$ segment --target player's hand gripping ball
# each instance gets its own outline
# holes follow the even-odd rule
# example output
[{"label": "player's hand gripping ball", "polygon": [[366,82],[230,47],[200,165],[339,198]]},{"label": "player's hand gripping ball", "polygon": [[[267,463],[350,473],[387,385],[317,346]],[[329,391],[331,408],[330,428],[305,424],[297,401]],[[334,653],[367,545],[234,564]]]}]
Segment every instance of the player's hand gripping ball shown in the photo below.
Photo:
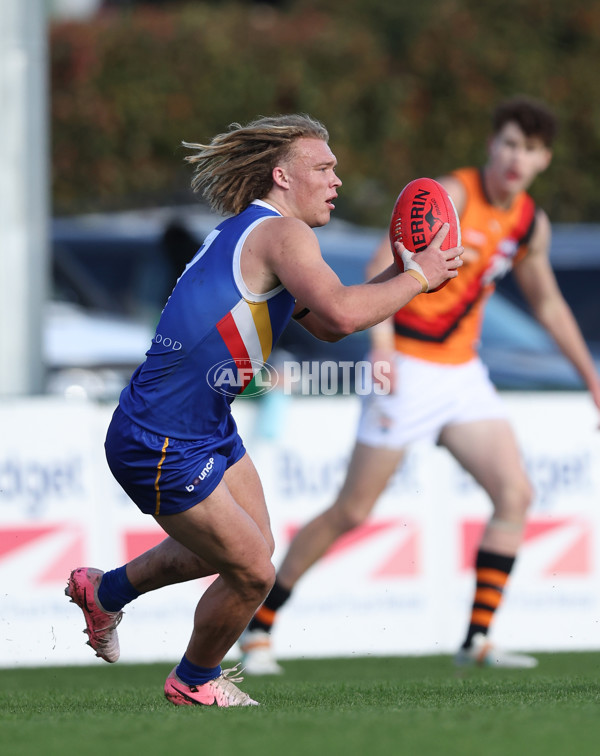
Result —
[{"label": "player's hand gripping ball", "polygon": [[[447,236],[441,246],[442,251],[461,245],[460,224],[456,208],[450,196],[440,183],[430,178],[419,178],[408,183],[400,193],[393,208],[389,231],[390,240],[397,265],[403,271],[404,265],[394,246],[394,241],[400,241],[410,252],[419,253],[427,247],[445,222],[450,226]],[[449,283],[449,279],[431,291],[438,291]]]}]

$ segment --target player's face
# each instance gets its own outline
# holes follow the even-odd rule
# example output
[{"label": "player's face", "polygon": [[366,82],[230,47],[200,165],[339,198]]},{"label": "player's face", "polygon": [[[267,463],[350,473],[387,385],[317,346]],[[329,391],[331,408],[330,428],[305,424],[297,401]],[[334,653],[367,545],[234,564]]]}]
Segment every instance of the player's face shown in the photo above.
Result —
[{"label": "player's face", "polygon": [[288,201],[294,215],[304,221],[311,227],[319,227],[328,223],[332,212],[335,208],[334,202],[337,197],[337,190],[342,184],[335,171],[337,160],[326,142],[316,138],[302,138],[296,141],[292,154],[286,164],[286,171],[289,190]]},{"label": "player's face", "polygon": [[488,151],[489,156],[486,174],[492,182],[496,193],[506,196],[513,196],[522,191],[527,190],[537,175],[547,167],[551,158],[551,152],[540,138],[536,136],[526,136],[519,126],[514,122],[508,122],[503,127],[490,141]]}]

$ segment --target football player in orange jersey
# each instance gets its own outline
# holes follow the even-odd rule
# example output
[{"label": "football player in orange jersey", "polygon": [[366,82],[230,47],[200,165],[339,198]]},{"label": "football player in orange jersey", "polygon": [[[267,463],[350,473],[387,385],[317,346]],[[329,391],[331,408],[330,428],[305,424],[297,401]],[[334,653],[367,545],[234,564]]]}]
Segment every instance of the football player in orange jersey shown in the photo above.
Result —
[{"label": "football player in orange jersey", "polygon": [[[476,558],[476,585],[471,614],[464,642],[454,658],[458,665],[488,665],[502,667],[534,667],[538,661],[531,656],[498,650],[488,641],[488,633],[520,546],[533,491],[502,402],[478,354],[483,309],[497,279],[511,269],[531,309],[585,381],[596,406],[600,409],[600,380],[577,323],[558,286],[549,261],[551,229],[547,214],[537,207],[527,191],[534,179],[550,165],[557,120],[544,104],[520,96],[501,103],[495,111],[485,167],[461,169],[439,179],[454,200],[461,220],[464,265],[458,278],[440,291],[416,298],[393,317],[371,329],[372,360],[392,363],[392,391],[387,395],[373,395],[363,402],[356,442],[344,484],[334,503],[297,532],[278,570],[276,584],[240,639],[244,667],[249,674],[273,674],[282,670],[273,657],[270,634],[278,610],[289,597],[295,584],[341,535],[364,522],[404,457],[407,445],[425,438],[444,446],[488,493],[494,509],[480,541]],[[370,263],[367,275],[373,276],[388,264],[391,246],[386,235]]]}]

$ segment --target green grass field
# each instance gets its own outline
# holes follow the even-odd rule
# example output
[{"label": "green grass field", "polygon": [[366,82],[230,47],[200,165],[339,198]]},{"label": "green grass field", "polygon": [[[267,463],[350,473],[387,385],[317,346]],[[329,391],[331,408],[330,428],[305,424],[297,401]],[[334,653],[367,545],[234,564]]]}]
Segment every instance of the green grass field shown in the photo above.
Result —
[{"label": "green grass field", "polygon": [[174,707],[162,697],[162,684],[172,665],[107,665],[100,662],[88,667],[0,670],[0,755],[5,756],[97,755],[209,754],[216,756],[256,754],[360,756],[499,755],[583,756],[600,752],[600,653],[540,654],[540,666],[534,670],[456,670],[448,657],[369,658],[293,661],[284,662],[286,674],[276,678],[247,678],[241,687],[262,703],[260,708],[228,709]]}]

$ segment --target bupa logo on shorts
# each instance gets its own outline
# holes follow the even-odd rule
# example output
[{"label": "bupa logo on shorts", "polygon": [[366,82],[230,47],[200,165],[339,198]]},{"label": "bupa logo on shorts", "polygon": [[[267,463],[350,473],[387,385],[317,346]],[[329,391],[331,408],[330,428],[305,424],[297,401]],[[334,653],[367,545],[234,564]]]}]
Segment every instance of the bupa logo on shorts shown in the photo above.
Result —
[{"label": "bupa logo on shorts", "polygon": [[214,465],[214,458],[210,457],[207,463],[205,464],[200,473],[193,481],[192,484],[186,485],[186,490],[191,493],[199,483],[209,476],[212,472]]},{"label": "bupa logo on shorts", "polygon": [[206,379],[209,386],[218,393],[233,397],[240,395],[253,379],[255,389],[252,393],[253,396],[262,395],[273,389],[278,384],[278,373],[269,363],[247,358],[235,360],[231,358],[213,365],[207,372]]}]

